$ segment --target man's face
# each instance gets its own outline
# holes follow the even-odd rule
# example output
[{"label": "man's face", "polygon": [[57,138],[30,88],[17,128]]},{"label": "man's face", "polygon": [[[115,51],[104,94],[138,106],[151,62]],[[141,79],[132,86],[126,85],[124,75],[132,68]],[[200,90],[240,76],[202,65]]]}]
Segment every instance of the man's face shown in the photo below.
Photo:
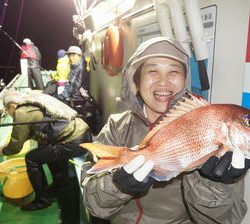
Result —
[{"label": "man's face", "polygon": [[184,89],[185,85],[185,70],[183,65],[179,62],[175,60],[168,58],[157,57],[146,60],[142,67],[140,75],[139,91],[142,98],[145,104],[145,108],[147,113],[148,119],[153,123],[162,113],[166,112],[169,101],[178,93]]},{"label": "man's face", "polygon": [[74,65],[78,63],[81,59],[81,56],[77,54],[69,54],[69,56],[70,64]]}]

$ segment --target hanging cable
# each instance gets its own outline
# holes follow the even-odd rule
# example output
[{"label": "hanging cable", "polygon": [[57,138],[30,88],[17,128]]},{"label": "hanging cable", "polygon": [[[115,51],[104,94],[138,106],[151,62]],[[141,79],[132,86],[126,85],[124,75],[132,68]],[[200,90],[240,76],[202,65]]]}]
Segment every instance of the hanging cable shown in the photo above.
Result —
[{"label": "hanging cable", "polygon": [[3,25],[4,18],[7,10],[8,4],[8,0],[5,0],[3,7],[3,9],[0,21],[0,33]]},{"label": "hanging cable", "polygon": [[[18,20],[17,22],[17,26],[15,32],[14,40],[16,41],[16,40],[18,36],[19,29],[22,15],[23,12],[24,0],[21,1],[21,6],[19,12]],[[14,49],[14,45],[12,45],[11,51],[8,62],[8,66],[10,66],[12,62],[13,55]],[[6,78],[8,74],[8,68],[5,73],[4,79],[6,79]]]}]

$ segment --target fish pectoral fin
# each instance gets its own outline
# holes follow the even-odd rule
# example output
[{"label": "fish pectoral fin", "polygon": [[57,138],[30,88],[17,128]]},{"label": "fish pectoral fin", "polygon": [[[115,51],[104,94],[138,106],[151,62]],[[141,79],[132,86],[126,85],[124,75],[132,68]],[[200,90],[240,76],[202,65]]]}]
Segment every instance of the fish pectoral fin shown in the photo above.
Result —
[{"label": "fish pectoral fin", "polygon": [[165,171],[161,170],[153,170],[150,174],[150,176],[156,180],[157,181],[167,181],[179,175],[180,173],[180,171],[169,171],[163,170]]},{"label": "fish pectoral fin", "polygon": [[227,152],[232,150],[231,147],[228,146],[221,143],[218,143],[218,149],[215,151],[214,155],[220,158],[221,157]]},{"label": "fish pectoral fin", "polygon": [[110,171],[111,170],[122,166],[122,164],[121,164],[119,159],[115,158],[111,159],[113,158],[110,158],[106,159],[101,159],[93,166],[88,170],[87,169],[87,174],[92,174],[101,173],[106,171]]}]

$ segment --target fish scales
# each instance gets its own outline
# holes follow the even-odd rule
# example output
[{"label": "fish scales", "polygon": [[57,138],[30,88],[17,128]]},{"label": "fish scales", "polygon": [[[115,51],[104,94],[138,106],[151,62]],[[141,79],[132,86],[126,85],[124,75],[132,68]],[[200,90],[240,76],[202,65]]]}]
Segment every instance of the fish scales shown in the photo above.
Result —
[{"label": "fish scales", "polygon": [[[187,119],[184,117],[177,122],[174,122],[163,128],[159,131],[149,143],[154,151],[154,155],[158,154],[159,150],[159,156],[166,153],[170,158],[172,154],[174,156],[179,154],[184,155],[182,154],[194,152],[196,148],[197,149],[203,148],[205,144],[211,143],[212,145],[214,139],[210,137],[209,133],[206,131],[206,127],[198,121],[203,122],[204,118],[202,117],[194,123],[192,123],[192,113],[194,114],[198,113],[195,110],[186,115]],[[187,125],[189,127],[188,134],[186,129]],[[205,128],[198,128],[201,124]],[[202,138],[200,137],[200,133],[203,133]],[[185,121],[186,125],[183,125],[183,121]],[[201,152],[201,150],[196,150],[196,151]]]}]

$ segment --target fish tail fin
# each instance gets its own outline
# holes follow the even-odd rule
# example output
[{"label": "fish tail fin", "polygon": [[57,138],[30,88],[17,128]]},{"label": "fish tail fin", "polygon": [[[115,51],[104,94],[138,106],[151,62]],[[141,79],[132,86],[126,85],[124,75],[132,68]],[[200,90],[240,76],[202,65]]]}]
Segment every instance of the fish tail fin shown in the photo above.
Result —
[{"label": "fish tail fin", "polygon": [[89,174],[91,174],[103,172],[109,170],[122,166],[122,162],[120,158],[122,153],[124,153],[124,150],[128,150],[128,148],[124,147],[120,147],[107,145],[101,144],[88,143],[84,143],[80,145],[80,146],[86,149],[96,156],[101,159],[91,168],[91,169],[86,172]]}]

